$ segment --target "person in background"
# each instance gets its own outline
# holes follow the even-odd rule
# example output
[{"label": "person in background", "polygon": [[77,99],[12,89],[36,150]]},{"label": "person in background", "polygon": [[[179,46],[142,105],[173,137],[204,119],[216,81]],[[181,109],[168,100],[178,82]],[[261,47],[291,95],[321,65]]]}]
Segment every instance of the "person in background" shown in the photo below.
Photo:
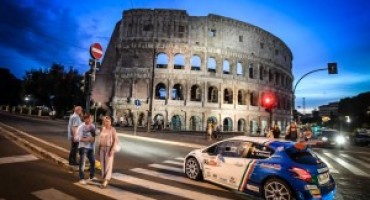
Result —
[{"label": "person in background", "polygon": [[272,133],[274,138],[276,139],[280,138],[281,131],[280,130],[279,126],[275,123],[272,129]]},{"label": "person in background", "polygon": [[95,180],[95,160],[94,156],[95,136],[95,132],[96,130],[94,125],[92,122],[91,115],[87,113],[83,116],[84,122],[78,127],[77,131],[77,135],[75,139],[79,142],[78,146],[80,158],[79,168],[79,172],[80,184],[86,184],[84,177],[85,159],[88,158],[90,165],[90,176],[89,181],[91,181]]},{"label": "person in background", "polygon": [[114,157],[115,150],[114,149],[118,139],[115,128],[111,126],[111,119],[108,115],[103,118],[103,125],[102,130],[100,136],[99,149],[100,161],[102,165],[102,170],[101,170],[103,182],[102,184],[102,188],[108,187],[107,186],[108,182],[110,181],[112,172]]},{"label": "person in background", "polygon": [[68,139],[71,143],[71,147],[69,157],[69,164],[72,165],[79,165],[76,158],[77,156],[78,150],[78,146],[79,142],[75,140],[77,134],[77,130],[78,126],[82,123],[81,119],[82,111],[82,107],[80,106],[76,106],[74,109],[74,113],[70,116],[68,126]]},{"label": "person in background", "polygon": [[300,137],[300,132],[295,121],[292,121],[289,126],[288,126],[286,130],[286,134],[285,139],[288,140],[296,142]]}]

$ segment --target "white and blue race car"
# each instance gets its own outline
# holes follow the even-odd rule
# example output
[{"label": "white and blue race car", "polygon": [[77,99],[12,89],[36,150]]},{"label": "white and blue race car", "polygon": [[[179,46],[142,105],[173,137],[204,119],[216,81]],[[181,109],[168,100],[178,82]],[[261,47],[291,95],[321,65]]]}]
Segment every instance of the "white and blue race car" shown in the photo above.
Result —
[{"label": "white and blue race car", "polygon": [[184,172],[188,178],[195,180],[203,179],[243,193],[261,197],[268,200],[282,199],[286,200],[295,199],[303,199],[307,200],[320,199],[325,200],[334,199],[336,191],[336,185],[331,175],[327,166],[309,149],[303,144],[286,141],[273,140],[266,138],[240,136],[221,141],[205,148],[192,151],[186,156],[184,164]]}]

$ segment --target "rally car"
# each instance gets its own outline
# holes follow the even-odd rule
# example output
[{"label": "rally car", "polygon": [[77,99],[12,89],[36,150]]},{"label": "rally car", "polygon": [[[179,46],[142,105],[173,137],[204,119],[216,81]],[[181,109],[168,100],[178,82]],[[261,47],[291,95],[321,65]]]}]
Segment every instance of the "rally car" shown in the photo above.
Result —
[{"label": "rally car", "polygon": [[309,149],[302,143],[297,143],[286,141],[273,140],[266,138],[239,136],[218,142],[208,147],[190,152],[186,157],[184,163],[184,172],[187,177],[194,180],[204,179],[234,190],[247,194],[261,197],[268,200],[279,199],[303,199],[307,200],[314,199],[322,199],[326,200],[333,199],[336,192],[336,185],[331,175],[327,166]]}]

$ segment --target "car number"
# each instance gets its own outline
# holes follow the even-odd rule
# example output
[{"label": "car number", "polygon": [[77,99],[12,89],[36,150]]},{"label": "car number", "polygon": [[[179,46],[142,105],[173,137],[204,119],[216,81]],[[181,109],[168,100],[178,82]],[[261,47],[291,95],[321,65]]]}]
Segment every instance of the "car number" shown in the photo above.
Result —
[{"label": "car number", "polygon": [[325,173],[323,174],[319,174],[318,177],[318,181],[320,185],[327,184],[325,183],[329,182],[329,173]]}]

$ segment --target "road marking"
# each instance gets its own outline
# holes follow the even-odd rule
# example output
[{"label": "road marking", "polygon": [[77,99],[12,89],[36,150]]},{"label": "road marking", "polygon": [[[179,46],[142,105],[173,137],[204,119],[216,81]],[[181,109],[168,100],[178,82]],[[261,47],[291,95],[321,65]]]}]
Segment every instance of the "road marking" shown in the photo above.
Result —
[{"label": "road marking", "polygon": [[33,195],[42,200],[51,200],[49,199],[58,200],[78,200],[75,197],[71,196],[53,188],[49,188],[51,189],[40,190],[35,192],[32,192]]},{"label": "road marking", "polygon": [[159,172],[151,170],[140,168],[129,169],[131,171],[142,174],[163,179],[170,180],[186,184],[194,185],[195,186],[199,186],[204,188],[220,190],[225,191],[225,189],[223,189],[217,186],[203,182],[202,182],[191,180],[185,177],[169,174]]},{"label": "road marking", "polygon": [[158,164],[152,164],[148,165],[148,166],[158,169],[162,169],[171,171],[180,173],[184,173],[183,169],[181,168],[171,167],[166,165]]},{"label": "road marking", "polygon": [[170,160],[167,160],[162,163],[171,164],[182,167],[183,166],[183,162],[178,162]]},{"label": "road marking", "polygon": [[117,133],[118,136],[129,138],[132,138],[146,141],[160,143],[172,145],[185,147],[197,149],[206,147],[204,145],[194,144],[182,142],[169,141],[161,139],[145,137],[141,136],[135,136],[127,134],[121,133]]},{"label": "road marking", "polygon": [[142,179],[127,175],[118,173],[112,173],[112,178],[116,179],[123,182],[138,186],[143,187],[162,192],[190,199],[203,200],[207,200],[211,199],[218,200],[227,200],[227,198],[219,197],[220,196],[208,195],[203,193],[197,192],[191,190],[183,189],[175,187],[168,185],[158,183],[143,179]]},{"label": "road marking", "polygon": [[369,174],[365,173],[364,171],[349,163],[338,157],[337,157],[330,153],[323,153],[326,155],[331,159],[335,161],[341,165],[346,168],[353,173],[357,175],[363,176],[370,177]]},{"label": "road marking", "polygon": [[85,185],[81,185],[79,182],[75,183],[74,184],[82,188],[87,189],[96,193],[109,197],[113,199],[122,200],[129,200],[133,199],[134,200],[155,200],[155,199],[144,196],[137,194],[118,188],[108,185],[106,188],[102,189],[99,186],[95,185],[91,185],[89,184]]},{"label": "road marking", "polygon": [[329,169],[330,173],[339,173],[339,171],[332,166],[327,159],[326,159],[317,153],[316,154],[318,158],[319,156],[320,160],[321,160],[326,164]]},{"label": "road marking", "polygon": [[352,157],[346,154],[339,154],[342,156],[354,162],[358,163],[363,166],[367,168],[370,168],[370,164],[364,162],[358,159]]},{"label": "road marking", "polygon": [[369,162],[370,162],[370,158],[364,157],[365,156],[360,156],[360,158],[361,158]]},{"label": "road marking", "polygon": [[25,162],[32,161],[40,159],[35,156],[31,154],[28,155],[14,156],[10,157],[6,157],[0,158],[0,164],[16,163],[19,162]]},{"label": "road marking", "polygon": [[179,157],[175,158],[175,160],[179,160],[183,162],[185,161],[185,158],[183,157]]}]

